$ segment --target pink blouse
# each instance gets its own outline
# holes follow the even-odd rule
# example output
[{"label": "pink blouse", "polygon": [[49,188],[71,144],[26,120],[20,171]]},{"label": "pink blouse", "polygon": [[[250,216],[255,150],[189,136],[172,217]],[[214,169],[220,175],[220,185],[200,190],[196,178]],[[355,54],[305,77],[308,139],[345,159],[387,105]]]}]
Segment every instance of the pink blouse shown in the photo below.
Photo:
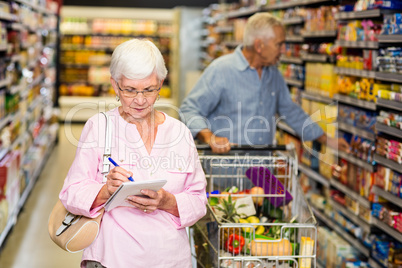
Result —
[{"label": "pink blouse", "polygon": [[[146,214],[141,210],[131,207],[118,207],[104,214],[98,238],[91,246],[84,250],[82,260],[94,260],[109,268],[122,267],[191,267],[191,257],[189,241],[185,228],[194,224],[206,214],[206,180],[198,156],[191,133],[183,123],[165,114],[165,122],[159,125],[154,145],[149,155],[135,125],[127,122],[119,115],[118,108],[108,111],[113,126],[111,156],[120,166],[132,172],[134,180],[139,181],[153,179],[166,179],[167,183],[162,187],[176,197],[180,218],[161,210]],[[90,118],[85,125],[80,138],[75,158],[70,168],[59,197],[68,210],[73,213],[93,217],[97,216],[101,207],[90,209],[96,197],[102,186],[102,161],[105,139],[105,127],[106,119],[101,113]]]}]

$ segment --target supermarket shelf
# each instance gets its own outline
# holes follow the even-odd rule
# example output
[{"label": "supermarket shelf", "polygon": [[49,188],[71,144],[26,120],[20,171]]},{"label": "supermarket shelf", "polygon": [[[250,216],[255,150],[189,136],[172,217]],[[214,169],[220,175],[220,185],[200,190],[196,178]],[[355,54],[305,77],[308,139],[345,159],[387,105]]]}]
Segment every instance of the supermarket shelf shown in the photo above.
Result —
[{"label": "supermarket shelf", "polygon": [[304,85],[304,81],[302,81],[295,79],[288,78],[284,78],[285,82],[289,85],[300,87],[303,87]]},{"label": "supermarket shelf", "polygon": [[369,10],[350,12],[340,12],[334,15],[336,20],[349,19],[360,19],[375,18],[380,17],[382,13],[380,9],[377,9],[373,10]]},{"label": "supermarket shelf", "polygon": [[334,43],[337,43],[335,44],[342,47],[353,48],[361,48],[374,49],[378,49],[379,45],[378,42],[374,41],[350,41],[338,40]]},{"label": "supermarket shelf", "polygon": [[391,236],[400,242],[402,242],[402,233],[398,232],[397,230],[383,222],[377,218],[376,217],[372,217],[373,223],[374,225]]},{"label": "supermarket shelf", "polygon": [[343,75],[347,75],[365,78],[376,78],[376,73],[375,71],[361,70],[350,68],[339,67],[335,67],[334,71],[335,71],[336,74]]},{"label": "supermarket shelf", "polygon": [[383,43],[401,43],[402,41],[402,35],[398,34],[396,35],[379,35],[378,38],[378,42]]},{"label": "supermarket shelf", "polygon": [[367,161],[363,160],[352,155],[342,151],[338,151],[337,153],[338,157],[340,157],[348,161],[349,162],[367,170],[367,171],[374,172],[374,168],[372,163],[368,163]]},{"label": "supermarket shelf", "polygon": [[400,173],[402,173],[402,165],[392,160],[386,158],[377,154],[374,154],[374,160],[378,163],[394,170]]},{"label": "supermarket shelf", "polygon": [[259,7],[245,7],[247,8],[242,8],[235,11],[231,11],[226,14],[227,18],[236,18],[241,17],[248,16],[252,15],[257,12],[261,10],[260,9]]},{"label": "supermarket shelf", "polygon": [[357,135],[366,139],[373,141],[375,141],[375,139],[376,135],[373,133],[368,131],[351,125],[346,123],[340,122],[338,122],[338,129],[352,134]]},{"label": "supermarket shelf", "polygon": [[100,64],[88,64],[70,63],[63,63],[61,64],[62,68],[67,68],[84,69],[90,69],[92,67],[105,67],[110,66],[110,63]]},{"label": "supermarket shelf", "polygon": [[373,193],[378,195],[385,199],[402,208],[402,199],[398,197],[387,191],[386,191],[375,185],[372,187],[372,191]]},{"label": "supermarket shelf", "polygon": [[297,1],[288,1],[275,4],[269,6],[262,9],[263,11],[266,10],[272,10],[283,9],[291,7],[308,5],[322,3],[328,2],[332,2],[332,0],[299,0]]},{"label": "supermarket shelf", "polygon": [[112,51],[114,50],[116,46],[102,45],[82,45],[68,44],[64,44],[60,46],[62,51],[71,50],[91,50],[108,51]]},{"label": "supermarket shelf", "polygon": [[371,232],[371,228],[369,223],[362,219],[357,215],[356,215],[345,207],[339,204],[335,201],[333,200],[329,200],[329,202],[335,210],[339,211],[343,214],[349,219],[364,230],[366,233],[370,233]]},{"label": "supermarket shelf", "polygon": [[298,136],[296,132],[285,123],[281,121],[280,120],[277,124],[277,127],[293,135],[294,136]]},{"label": "supermarket shelf", "polygon": [[0,20],[14,21],[16,20],[16,16],[12,14],[3,12],[1,12],[0,15]]},{"label": "supermarket shelf", "polygon": [[330,182],[329,180],[307,166],[303,164],[299,163],[298,166],[299,171],[303,173],[309,177],[310,178],[320,183],[326,187],[328,187],[330,186]]},{"label": "supermarket shelf", "polygon": [[[395,127],[391,127],[381,123],[377,122],[376,123],[375,127],[377,132],[381,132],[398,137],[402,137],[402,130],[399,129]],[[402,103],[401,104],[402,106]]]},{"label": "supermarket shelf", "polygon": [[334,97],[334,99],[342,103],[348,104],[350,105],[359,107],[375,111],[376,109],[376,103],[362,100],[344,95],[340,94],[335,94]]},{"label": "supermarket shelf", "polygon": [[301,55],[301,57],[304,61],[323,62],[327,62],[328,58],[328,56],[327,55],[319,54],[305,54]]},{"label": "supermarket shelf", "polygon": [[141,33],[133,34],[118,32],[120,33],[114,33],[94,32],[90,30],[88,31],[70,31],[61,33],[62,36],[89,36],[110,37],[125,37],[129,38],[134,36],[140,38],[156,38],[171,37],[171,34],[167,33],[159,33],[161,34],[155,33]]},{"label": "supermarket shelf", "polygon": [[387,268],[384,266],[380,265],[377,261],[372,258],[369,258],[369,264],[371,268]]},{"label": "supermarket shelf", "polygon": [[286,37],[285,41],[288,42],[303,42],[304,40],[305,39],[301,36],[290,36]]},{"label": "supermarket shelf", "polygon": [[214,28],[214,30],[215,33],[229,33],[233,32],[234,28],[233,26],[221,26],[219,27],[220,26]]},{"label": "supermarket shelf", "polygon": [[302,36],[305,38],[325,37],[334,37],[334,39],[337,35],[337,31],[336,30],[333,30],[329,31],[318,31],[306,32],[302,33]]},{"label": "supermarket shelf", "polygon": [[301,93],[302,98],[314,101],[321,102],[326,104],[330,104],[334,102],[331,98],[319,95],[320,94],[316,94],[309,92],[305,91]]},{"label": "supermarket shelf", "polygon": [[285,25],[289,25],[300,24],[304,22],[304,18],[302,17],[290,17],[292,18],[283,19],[282,22]]},{"label": "supermarket shelf", "polygon": [[366,207],[371,207],[371,205],[370,201],[362,196],[355,192],[345,185],[334,179],[330,179],[330,184],[345,194],[349,196],[360,203]]},{"label": "supermarket shelf", "polygon": [[382,81],[386,81],[393,82],[402,83],[402,74],[395,73],[381,72],[376,72],[375,77],[377,79]]},{"label": "supermarket shelf", "polygon": [[22,194],[14,211],[11,212],[8,220],[4,230],[0,233],[0,248],[1,248],[7,236],[15,224],[16,224],[18,216],[28,197],[30,192],[32,191],[33,187],[37,180],[43,168],[49,157],[51,152],[52,152],[55,145],[55,140],[53,140],[49,146],[49,148],[41,162],[37,168],[34,172],[34,175],[24,190]]},{"label": "supermarket shelf", "polygon": [[331,219],[319,210],[312,206],[312,209],[315,216],[321,220],[329,227],[332,229],[352,245],[360,252],[364,255],[368,257],[369,257],[371,251],[367,248],[359,241],[351,235],[345,230],[337,224],[335,223],[333,219]]},{"label": "supermarket shelf", "polygon": [[377,101],[377,106],[379,106],[389,108],[400,111],[402,111],[402,102],[395,101],[391,100],[389,100],[378,98]]},{"label": "supermarket shelf", "polygon": [[298,64],[303,64],[303,59],[298,57],[290,57],[282,56],[280,59],[281,62],[291,63]]}]

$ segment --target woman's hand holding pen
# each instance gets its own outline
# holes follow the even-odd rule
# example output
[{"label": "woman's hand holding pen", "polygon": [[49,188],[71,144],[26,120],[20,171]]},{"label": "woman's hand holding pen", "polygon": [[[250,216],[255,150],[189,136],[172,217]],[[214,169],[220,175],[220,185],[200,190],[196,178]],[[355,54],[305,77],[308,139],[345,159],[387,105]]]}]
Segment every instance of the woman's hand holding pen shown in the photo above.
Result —
[{"label": "woman's hand holding pen", "polygon": [[107,177],[107,180],[99,192],[93,203],[91,208],[94,208],[103,204],[107,201],[110,197],[118,188],[122,183],[128,181],[128,177],[132,176],[133,174],[134,173],[128,171],[123,168],[119,167],[114,167],[116,168],[111,169],[109,173],[106,177]]},{"label": "woman's hand holding pen", "polygon": [[128,178],[132,176],[133,174],[134,173],[130,172],[119,166],[117,166],[110,170],[110,171],[108,175],[107,176],[107,182],[106,182],[108,193],[109,191],[110,196],[116,191],[123,182],[126,182],[130,180]]},{"label": "woman's hand holding pen", "polygon": [[146,213],[151,213],[158,209],[163,210],[173,215],[178,217],[179,213],[175,196],[162,188],[156,192],[152,190],[145,189],[140,192],[144,195],[148,197],[134,196],[129,196],[127,199],[132,205]]}]

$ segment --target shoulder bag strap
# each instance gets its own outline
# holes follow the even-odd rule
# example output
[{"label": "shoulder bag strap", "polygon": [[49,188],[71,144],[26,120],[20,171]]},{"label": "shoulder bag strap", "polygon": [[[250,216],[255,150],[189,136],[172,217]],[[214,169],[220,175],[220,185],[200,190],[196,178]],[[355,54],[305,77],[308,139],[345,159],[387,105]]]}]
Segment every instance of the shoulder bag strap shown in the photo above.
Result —
[{"label": "shoulder bag strap", "polygon": [[111,155],[111,153],[112,125],[111,125],[109,116],[104,112],[101,113],[106,117],[106,121],[105,140],[105,144],[103,158],[103,168],[102,172],[103,176],[103,183],[106,183],[107,178],[106,177],[109,172],[110,168],[110,163],[108,159]]}]

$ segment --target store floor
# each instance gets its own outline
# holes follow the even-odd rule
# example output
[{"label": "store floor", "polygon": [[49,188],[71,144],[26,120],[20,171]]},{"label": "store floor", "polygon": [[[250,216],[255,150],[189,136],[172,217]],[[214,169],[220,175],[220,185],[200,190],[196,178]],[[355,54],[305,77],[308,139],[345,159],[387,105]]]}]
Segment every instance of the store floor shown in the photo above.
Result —
[{"label": "store floor", "polygon": [[63,181],[73,160],[76,148],[75,145],[80,135],[83,125],[76,124],[69,126],[60,125],[59,134],[59,141],[52,152],[44,168],[24,206],[19,216],[16,224],[3,245],[0,252],[0,268],[21,268],[25,267],[34,268],[66,268],[79,267],[81,257],[81,253],[74,254],[65,252],[56,246],[51,240],[48,234],[47,227],[48,217],[50,212],[57,200],[59,192],[63,184]]}]

